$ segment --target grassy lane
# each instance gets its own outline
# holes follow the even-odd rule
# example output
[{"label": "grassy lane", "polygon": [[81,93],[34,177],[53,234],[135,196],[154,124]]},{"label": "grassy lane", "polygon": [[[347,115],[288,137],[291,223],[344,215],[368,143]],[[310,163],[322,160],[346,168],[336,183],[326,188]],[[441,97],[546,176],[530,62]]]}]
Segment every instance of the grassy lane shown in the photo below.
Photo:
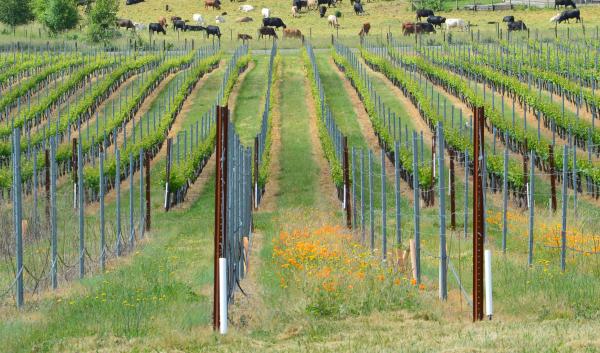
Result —
[{"label": "grassy lane", "polygon": [[253,145],[254,138],[260,130],[260,123],[264,106],[264,102],[267,83],[267,77],[269,62],[268,56],[258,56],[254,58],[255,65],[253,69],[247,74],[242,82],[236,101],[232,119],[240,136],[241,142],[247,146]]}]

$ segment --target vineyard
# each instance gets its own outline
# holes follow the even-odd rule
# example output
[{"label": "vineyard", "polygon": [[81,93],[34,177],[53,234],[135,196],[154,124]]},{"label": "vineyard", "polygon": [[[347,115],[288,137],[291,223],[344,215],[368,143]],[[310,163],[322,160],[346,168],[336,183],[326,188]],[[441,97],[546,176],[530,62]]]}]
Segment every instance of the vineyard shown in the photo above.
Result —
[{"label": "vineyard", "polygon": [[495,26],[408,36],[382,22],[374,34],[358,37],[354,31],[313,30],[302,38],[236,42],[231,29],[220,40],[174,35],[141,44],[127,39],[102,48],[64,39],[38,40],[30,29],[24,41],[0,42],[0,335],[2,352],[201,352],[254,350],[265,351],[395,351],[594,352],[600,350],[597,334],[600,311],[600,234],[594,225],[600,214],[600,83],[598,28],[591,25],[503,33]]}]

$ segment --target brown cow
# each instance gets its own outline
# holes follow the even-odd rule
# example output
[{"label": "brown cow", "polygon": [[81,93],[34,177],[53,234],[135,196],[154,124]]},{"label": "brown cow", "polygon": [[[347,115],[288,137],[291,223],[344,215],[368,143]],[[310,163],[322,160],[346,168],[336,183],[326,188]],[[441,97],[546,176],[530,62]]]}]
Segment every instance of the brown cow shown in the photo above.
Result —
[{"label": "brown cow", "polygon": [[278,38],[274,28],[270,27],[262,26],[264,27],[259,28],[259,39],[263,37],[264,36],[271,36],[275,38],[276,39]]},{"label": "brown cow", "polygon": [[238,32],[238,37],[237,35],[238,40],[243,40],[241,41],[245,42],[249,40],[253,39],[252,36],[251,36],[247,34],[239,34]]},{"label": "brown cow", "polygon": [[301,31],[299,29],[295,29],[287,28],[283,30],[283,37],[286,38],[286,37],[293,38],[297,38],[301,39],[302,37]]},{"label": "brown cow", "polygon": [[220,10],[220,0],[204,0],[205,8],[213,7],[211,8],[215,9]]},{"label": "brown cow", "polygon": [[135,30],[135,27],[132,21],[128,19],[117,19],[116,23],[118,27],[129,29],[131,29]]},{"label": "brown cow", "polygon": [[171,22],[180,21],[183,19],[179,16],[173,16],[170,18]]},{"label": "brown cow", "polygon": [[412,34],[417,33],[418,29],[418,27],[415,23],[409,22],[407,23],[403,23],[402,26],[403,35],[406,36]]},{"label": "brown cow", "polygon": [[165,28],[168,26],[167,21],[167,19],[163,16],[159,17],[159,18],[157,22],[159,24]]},{"label": "brown cow", "polygon": [[364,23],[360,32],[359,31],[359,36],[361,36],[368,35],[369,31],[370,31],[371,27],[370,23],[366,22],[368,23]]}]

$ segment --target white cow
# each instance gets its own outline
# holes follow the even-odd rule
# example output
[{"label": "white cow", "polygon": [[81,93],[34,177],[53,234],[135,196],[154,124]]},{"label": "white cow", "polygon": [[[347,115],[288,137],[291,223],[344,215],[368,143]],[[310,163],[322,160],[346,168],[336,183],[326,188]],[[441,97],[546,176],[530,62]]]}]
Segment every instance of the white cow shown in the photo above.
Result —
[{"label": "white cow", "polygon": [[307,3],[308,10],[309,9],[316,9],[317,7],[317,0],[308,0]]},{"label": "white cow", "polygon": [[550,22],[557,22],[560,17],[560,13],[557,14],[550,19]]},{"label": "white cow", "polygon": [[265,18],[271,17],[270,16],[270,10],[267,8],[262,8],[261,11],[262,16]]},{"label": "white cow", "polygon": [[240,9],[243,12],[249,12],[254,10],[254,7],[252,5],[247,4],[240,6],[239,10]]},{"label": "white cow", "polygon": [[200,25],[204,24],[204,20],[201,14],[193,14],[192,19],[193,17],[193,21]]},{"label": "white cow", "polygon": [[133,23],[136,30],[137,31],[143,31],[148,29],[148,25],[141,23],[133,22],[135,23]]},{"label": "white cow", "polygon": [[468,28],[468,24],[463,19],[449,18],[451,19],[446,19],[446,29],[449,30],[452,28],[458,28],[462,30],[467,30]]},{"label": "white cow", "polygon": [[219,15],[217,16],[216,17],[215,22],[219,24],[225,23],[225,18],[223,16]]},{"label": "white cow", "polygon": [[330,26],[334,26],[332,27],[337,28],[339,27],[338,19],[337,21],[337,16],[333,15],[329,15],[327,19],[328,22]]},{"label": "white cow", "polygon": [[291,13],[292,11],[292,16],[293,18],[301,16],[299,15],[297,6],[292,6]]}]

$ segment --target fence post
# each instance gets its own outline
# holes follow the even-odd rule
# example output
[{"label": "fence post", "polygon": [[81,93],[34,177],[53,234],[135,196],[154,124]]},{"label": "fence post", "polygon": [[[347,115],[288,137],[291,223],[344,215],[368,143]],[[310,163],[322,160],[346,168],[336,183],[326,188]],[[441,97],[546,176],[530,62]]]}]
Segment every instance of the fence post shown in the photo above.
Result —
[{"label": "fence post", "polygon": [[562,212],[561,235],[561,270],[564,272],[566,269],[566,244],[567,240],[566,238],[567,216],[567,207],[568,197],[567,193],[568,173],[568,147],[565,145],[563,148],[563,155],[562,190]]},{"label": "fence post", "polygon": [[121,241],[122,243],[121,236],[122,236],[121,231],[121,215],[120,180],[120,150],[116,147],[115,154],[116,165],[115,180],[115,185],[116,199],[117,197],[116,204],[116,225],[117,229],[116,230],[117,234],[116,255],[119,256],[121,255]]},{"label": "fence post", "polygon": [[145,212],[146,213],[145,222],[146,222],[145,227],[146,231],[150,231],[151,227],[151,188],[151,181],[150,177],[151,175],[150,166],[151,152],[146,150],[145,157],[145,169],[146,177],[145,175],[146,191],[145,189],[146,195],[145,199],[146,203]]},{"label": "fence post", "polygon": [[16,293],[17,308],[22,308],[24,304],[24,294],[23,271],[24,270],[23,259],[22,207],[21,162],[21,151],[20,147],[21,141],[21,133],[20,128],[15,128],[13,131],[13,136],[12,140],[13,146],[13,183],[14,223],[16,246]]},{"label": "fence post", "polygon": [[139,226],[140,238],[144,236],[145,228],[144,230],[145,223],[144,216],[145,218],[144,207],[144,153],[143,149],[140,149],[139,158],[139,171],[140,175],[139,196],[139,203],[140,221]]},{"label": "fence post", "polygon": [[364,212],[365,208],[364,201],[364,186],[365,182],[364,161],[365,160],[364,155],[364,151],[361,147],[360,175],[360,188],[361,210],[361,215],[360,213],[361,221],[361,240],[363,245],[365,244],[366,238],[365,216]]},{"label": "fence post", "polygon": [[441,122],[438,122],[437,129],[436,128],[438,141],[437,145],[438,149],[437,153],[438,155],[439,193],[440,195],[439,210],[440,223],[439,228],[440,245],[439,282],[439,293],[440,299],[445,300],[447,299],[447,266],[446,243],[446,226],[445,193],[444,156],[444,137],[443,126]]},{"label": "fence post", "polygon": [[[50,177],[51,179],[50,172],[51,167],[50,164],[50,160],[49,151],[47,148],[44,150],[45,166],[45,190],[46,196],[45,213],[48,224],[50,224],[50,204],[51,200],[50,189]],[[53,138],[51,138],[52,142]]]},{"label": "fence post", "polygon": [[508,195],[508,149],[506,146],[504,150],[503,167],[503,208],[502,215],[503,219],[502,238],[502,249],[503,253],[506,253],[507,241],[507,217]]},{"label": "fence post", "polygon": [[343,150],[343,166],[344,188],[344,203],[346,214],[346,224],[349,229],[352,229],[352,219],[350,195],[350,183],[349,164],[348,145],[347,136],[342,136]]},{"label": "fence post", "polygon": [[578,190],[578,185],[577,164],[577,154],[576,156],[577,146],[574,140],[573,143],[573,168],[572,175],[573,187],[574,191],[573,194],[574,214],[576,218],[577,216],[577,210],[578,202],[577,198]]},{"label": "fence post", "polygon": [[259,160],[258,156],[259,150],[259,140],[258,136],[255,137],[254,146],[254,200],[254,209],[258,209],[259,199],[258,180],[259,182]]},{"label": "fence post", "polygon": [[166,163],[166,180],[165,184],[164,203],[164,207],[166,212],[168,212],[170,208],[170,197],[169,186],[171,166],[171,158],[172,142],[172,138],[168,138],[167,140]]},{"label": "fence post", "polygon": [[85,237],[84,216],[84,212],[83,169],[83,157],[82,152],[81,139],[77,144],[77,194],[78,198],[79,218],[79,275],[82,279],[85,275]]},{"label": "fence post", "polygon": [[386,200],[386,182],[385,159],[385,151],[382,147],[381,152],[381,193],[382,215],[382,253],[383,261],[386,261],[387,257],[387,235]]},{"label": "fence post", "polygon": [[[130,183],[129,196],[129,225],[130,229],[129,236],[129,247],[131,251],[134,246],[135,236],[135,232],[133,216],[134,210],[134,165],[133,167],[134,160],[133,155],[131,152],[129,155],[129,179]],[[133,130],[133,135],[135,135],[135,130]]]},{"label": "fence post", "polygon": [[535,164],[534,163],[535,157],[533,150],[530,155],[530,164],[531,162],[530,170],[529,187],[528,191],[529,215],[529,238],[528,261],[528,265],[531,266],[533,265],[533,257],[534,235],[534,172]]},{"label": "fence post", "polygon": [[355,229],[357,226],[357,218],[356,195],[356,165],[355,152],[355,148],[353,145],[351,155],[352,155],[351,160],[352,172],[351,170],[352,176],[352,206],[353,204],[352,213],[352,224]]},{"label": "fence post", "polygon": [[71,166],[73,182],[73,208],[76,209],[77,207],[77,168],[78,164],[77,161],[78,155],[77,142],[77,138],[73,138],[72,141],[72,151]]},{"label": "fence post", "polygon": [[468,197],[469,193],[469,170],[470,172],[469,166],[469,162],[468,149],[464,151],[465,178],[464,183],[464,220],[464,238],[467,239],[468,223],[468,219],[469,201]]},{"label": "fence post", "polygon": [[395,179],[395,200],[396,224],[395,228],[396,236],[396,245],[399,249],[402,240],[401,231],[401,214],[400,191],[400,181],[399,158],[400,141],[395,141],[394,159]]},{"label": "fence post", "polygon": [[554,155],[554,150],[553,145],[549,145],[549,156],[551,179],[551,208],[553,213],[555,213],[557,209],[556,186],[556,175]]},{"label": "fence post", "polygon": [[418,167],[419,163],[418,156],[418,139],[416,131],[413,131],[413,179],[414,201],[414,226],[415,256],[414,254],[415,262],[415,267],[416,279],[417,283],[420,283],[421,279],[420,258],[420,206],[419,183],[419,174]]},{"label": "fence post", "polygon": [[484,117],[484,111],[483,107],[474,107],[474,134],[473,138],[474,142],[474,157],[473,162],[474,166],[473,205],[473,298],[473,321],[478,321],[483,319],[483,272],[484,232],[483,215],[484,211],[483,198],[483,178],[482,157],[484,154],[484,125],[483,121]]},{"label": "fence post", "polygon": [[100,218],[100,261],[101,271],[104,272],[105,270],[106,253],[105,224],[105,187],[104,164],[105,153],[102,151],[99,156],[99,178]]},{"label": "fence post", "polygon": [[374,225],[374,217],[373,194],[373,162],[372,153],[370,149],[368,150],[369,176],[369,204],[370,226],[370,245],[371,253],[373,253],[375,244]]}]

